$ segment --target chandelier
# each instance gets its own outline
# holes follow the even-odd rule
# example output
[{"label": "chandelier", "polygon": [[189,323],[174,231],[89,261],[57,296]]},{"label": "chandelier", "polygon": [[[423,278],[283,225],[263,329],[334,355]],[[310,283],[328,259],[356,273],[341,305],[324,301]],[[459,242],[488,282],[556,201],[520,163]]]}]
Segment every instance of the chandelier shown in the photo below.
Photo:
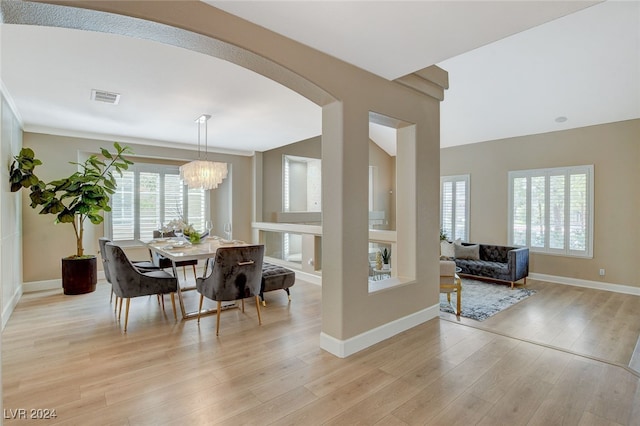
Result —
[{"label": "chandelier", "polygon": [[[180,173],[180,177],[189,189],[215,189],[227,176],[228,171],[226,163],[207,161],[207,121],[212,117],[206,114],[199,117],[195,121],[198,127],[198,159],[183,165],[179,167]],[[203,160],[200,159],[201,155],[200,145],[201,139],[201,128],[204,123],[205,154]]]}]

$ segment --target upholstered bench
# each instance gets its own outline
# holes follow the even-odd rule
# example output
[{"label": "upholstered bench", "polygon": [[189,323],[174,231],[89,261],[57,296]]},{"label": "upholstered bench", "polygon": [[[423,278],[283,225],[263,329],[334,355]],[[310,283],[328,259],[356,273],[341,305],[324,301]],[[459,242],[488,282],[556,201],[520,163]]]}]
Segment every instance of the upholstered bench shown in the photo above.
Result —
[{"label": "upholstered bench", "polygon": [[295,284],[295,273],[291,270],[281,266],[264,262],[262,268],[262,278],[260,296],[263,306],[267,306],[264,297],[264,293],[267,292],[281,289],[286,291],[289,300],[291,300],[289,288]]}]

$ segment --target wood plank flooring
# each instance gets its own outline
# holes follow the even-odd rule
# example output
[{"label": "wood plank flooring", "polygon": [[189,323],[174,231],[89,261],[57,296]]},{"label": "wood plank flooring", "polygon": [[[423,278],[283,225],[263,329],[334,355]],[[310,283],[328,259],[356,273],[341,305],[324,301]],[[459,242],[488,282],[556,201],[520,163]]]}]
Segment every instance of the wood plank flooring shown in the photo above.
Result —
[{"label": "wood plank flooring", "polygon": [[[195,320],[175,322],[168,302],[163,313],[155,297],[132,299],[128,332],[124,334],[109,301],[110,286],[100,282],[97,292],[79,296],[63,296],[59,290],[24,295],[3,332],[2,357],[4,424],[122,425],[354,425],[520,425],[640,425],[640,379],[628,368],[640,334],[640,297],[552,284],[530,280],[526,286],[538,290],[537,294],[480,323],[446,314],[345,359],[339,359],[319,349],[321,288],[299,280],[291,290],[293,300],[289,305],[285,292],[270,292],[262,312],[263,325],[259,327],[253,303],[249,301],[244,314],[237,310],[223,311],[219,338],[215,336],[215,317],[203,317],[199,325]],[[7,418],[20,409],[55,409],[57,418],[48,420]],[[189,292],[186,305],[195,309],[195,292]]]}]

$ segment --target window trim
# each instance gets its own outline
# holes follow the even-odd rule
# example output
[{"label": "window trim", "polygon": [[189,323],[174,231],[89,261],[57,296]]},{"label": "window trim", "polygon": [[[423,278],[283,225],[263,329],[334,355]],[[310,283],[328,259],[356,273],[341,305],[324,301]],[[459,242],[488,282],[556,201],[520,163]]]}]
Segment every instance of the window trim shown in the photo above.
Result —
[{"label": "window trim", "polygon": [[[531,185],[527,184],[527,218],[526,245],[532,252],[550,255],[583,258],[593,258],[594,212],[594,165],[581,165],[575,166],[522,170],[508,172],[508,243],[515,246],[513,229],[514,223],[514,180],[518,178],[527,178],[529,183],[532,177],[545,177],[545,247],[531,247]],[[564,176],[568,187],[571,175],[585,174],[587,187],[585,200],[589,217],[586,225],[585,250],[572,250],[569,243],[570,235],[568,231],[570,224],[570,191],[566,190],[564,195],[565,239],[564,249],[549,248],[550,218],[549,212],[550,206],[549,200],[550,196],[550,176]]]},{"label": "window trim", "polygon": [[[452,241],[459,239],[463,241],[469,241],[470,227],[470,174],[466,174],[462,175],[458,175],[440,176],[440,229],[443,229],[444,210],[443,212],[444,207],[443,202],[444,184],[447,182],[453,182],[453,192],[455,195],[455,183],[460,181],[465,182],[465,211],[464,215],[465,221],[465,229],[464,236],[450,235],[447,237]],[[452,206],[452,219],[455,228],[455,215],[456,211],[455,202],[455,197],[454,195]]]},{"label": "window trim", "polygon": [[[320,213],[322,210],[321,200],[322,202],[321,190],[322,192],[321,177],[317,180],[318,188],[320,188],[320,195],[319,199],[320,205],[318,209],[309,210],[309,193],[307,192],[306,208],[303,210],[291,210],[291,164],[292,162],[301,163],[307,163],[307,168],[310,163],[317,163],[321,165],[322,158],[309,157],[287,154],[282,154],[282,212],[287,213]],[[307,185],[310,180],[307,179]],[[309,176],[307,171],[307,177]]]}]

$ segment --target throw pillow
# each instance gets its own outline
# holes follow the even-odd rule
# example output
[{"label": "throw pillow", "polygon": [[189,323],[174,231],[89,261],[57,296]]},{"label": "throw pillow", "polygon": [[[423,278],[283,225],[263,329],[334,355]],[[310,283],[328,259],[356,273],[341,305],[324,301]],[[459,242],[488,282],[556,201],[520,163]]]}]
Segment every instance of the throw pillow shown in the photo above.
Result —
[{"label": "throw pillow", "polygon": [[456,243],[454,246],[455,257],[459,259],[479,260],[479,245],[477,244],[466,246]]},{"label": "throw pillow", "polygon": [[451,259],[455,257],[454,244],[445,240],[444,239],[441,243],[440,253],[441,257],[448,258],[446,259]]}]

